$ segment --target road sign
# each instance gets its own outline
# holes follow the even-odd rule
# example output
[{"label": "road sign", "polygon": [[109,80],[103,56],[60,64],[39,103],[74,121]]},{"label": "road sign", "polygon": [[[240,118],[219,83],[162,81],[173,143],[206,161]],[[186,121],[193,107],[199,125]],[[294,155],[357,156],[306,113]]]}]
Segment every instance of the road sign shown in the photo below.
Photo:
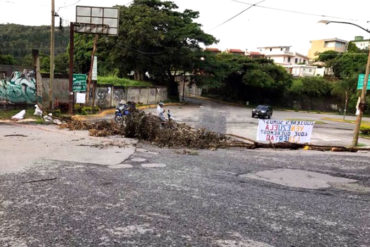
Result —
[{"label": "road sign", "polygon": [[[365,77],[365,75],[364,74],[360,74],[358,78],[358,83],[357,88],[358,90],[362,90]],[[370,77],[369,77],[367,85],[367,90],[370,90]]]},{"label": "road sign", "polygon": [[86,90],[86,82],[87,78],[86,74],[73,74],[73,92],[85,92]]}]

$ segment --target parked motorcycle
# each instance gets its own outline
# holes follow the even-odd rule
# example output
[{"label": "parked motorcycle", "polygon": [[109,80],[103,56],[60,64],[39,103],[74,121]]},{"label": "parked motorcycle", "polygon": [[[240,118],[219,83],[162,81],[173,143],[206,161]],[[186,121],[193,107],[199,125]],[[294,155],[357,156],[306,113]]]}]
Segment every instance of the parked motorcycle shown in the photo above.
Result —
[{"label": "parked motorcycle", "polygon": [[127,116],[131,114],[130,113],[132,107],[130,101],[128,104],[120,102],[120,104],[116,107],[115,114],[115,118],[114,118],[116,123],[123,125],[127,124],[126,123]]}]

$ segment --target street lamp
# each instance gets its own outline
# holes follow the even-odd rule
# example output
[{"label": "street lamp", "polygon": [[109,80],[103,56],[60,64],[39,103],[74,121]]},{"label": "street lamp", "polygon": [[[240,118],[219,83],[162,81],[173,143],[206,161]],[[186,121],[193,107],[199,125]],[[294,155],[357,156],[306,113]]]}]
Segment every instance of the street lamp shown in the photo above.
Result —
[{"label": "street lamp", "polygon": [[[357,115],[354,132],[352,143],[352,147],[353,147],[357,146],[358,142],[360,128],[364,109],[365,108],[366,100],[367,85],[369,77],[370,67],[370,42],[368,47],[369,51],[368,58],[366,69],[364,81],[360,99],[359,112],[359,114]],[[319,23],[328,24],[332,23],[345,24],[355,26],[367,32],[368,33],[370,33],[370,30],[364,28],[356,24],[349,22],[336,21],[324,20],[320,20]]]}]

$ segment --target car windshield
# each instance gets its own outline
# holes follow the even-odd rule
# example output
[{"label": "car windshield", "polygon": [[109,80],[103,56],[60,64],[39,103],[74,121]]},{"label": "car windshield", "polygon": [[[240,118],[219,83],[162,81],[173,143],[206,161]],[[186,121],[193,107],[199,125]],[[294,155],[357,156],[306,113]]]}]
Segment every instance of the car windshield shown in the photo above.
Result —
[{"label": "car windshield", "polygon": [[258,110],[267,110],[268,108],[268,106],[263,105],[259,105],[255,108]]}]

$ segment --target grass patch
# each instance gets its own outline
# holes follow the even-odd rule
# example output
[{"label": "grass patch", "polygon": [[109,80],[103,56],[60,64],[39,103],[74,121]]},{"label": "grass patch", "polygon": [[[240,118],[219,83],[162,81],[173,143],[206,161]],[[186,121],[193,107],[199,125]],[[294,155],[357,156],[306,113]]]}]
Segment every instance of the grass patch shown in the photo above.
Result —
[{"label": "grass patch", "polygon": [[357,146],[358,147],[366,147],[367,145],[362,143],[358,143]]},{"label": "grass patch", "polygon": [[[343,123],[348,123],[355,124],[356,120],[346,120],[335,118],[323,117],[325,118],[321,118],[324,120]],[[361,127],[365,126],[366,128],[366,126],[370,126],[370,122],[368,121],[361,121]]]},{"label": "grass patch", "polygon": [[318,120],[306,119],[292,118],[288,118],[290,119],[285,119],[283,120],[290,121],[312,121],[316,123],[314,124],[327,124],[326,122]]},{"label": "grass patch", "polygon": [[154,85],[150,82],[142,81],[138,81],[125,78],[119,78],[115,76],[98,76],[98,85],[110,85],[115,86],[134,87],[150,87]]},{"label": "grass patch", "polygon": [[38,119],[38,117],[33,115],[34,111],[34,108],[28,107],[30,108],[9,109],[1,109],[0,112],[0,119],[3,120],[11,119],[11,117],[18,113],[22,110],[25,109],[26,111],[25,117],[24,118]]}]

